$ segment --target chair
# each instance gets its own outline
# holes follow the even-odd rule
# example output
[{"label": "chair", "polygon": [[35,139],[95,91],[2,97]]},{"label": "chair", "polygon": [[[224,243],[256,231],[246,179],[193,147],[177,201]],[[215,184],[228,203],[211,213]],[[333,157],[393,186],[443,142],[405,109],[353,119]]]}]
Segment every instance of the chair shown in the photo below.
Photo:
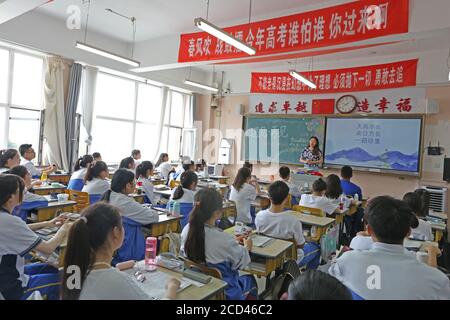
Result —
[{"label": "chair", "polygon": [[313,208],[304,206],[296,205],[292,207],[292,210],[306,214],[308,214],[320,217],[326,217],[326,215],[324,211],[322,209],[318,208]]},{"label": "chair", "polygon": [[19,217],[25,222],[27,222],[29,214],[32,210],[48,206],[48,202],[46,201],[33,201],[31,202],[22,202],[19,206],[15,207],[12,214]]},{"label": "chair", "polygon": [[[197,263],[194,262],[186,258],[181,258],[184,262],[186,268],[191,269],[218,279],[222,280],[222,275],[219,269],[213,267],[209,267],[203,264]],[[219,300],[226,300],[225,292],[221,291],[220,293],[216,295],[216,299]]]},{"label": "chair", "polygon": [[89,197],[89,201],[91,205],[96,203],[100,201],[102,197],[102,195],[100,194],[90,194]]},{"label": "chair", "polygon": [[84,186],[84,182],[83,179],[71,179],[68,184],[67,189],[69,190],[80,191],[82,190]]},{"label": "chair", "polygon": [[90,198],[88,193],[72,190],[65,190],[65,193],[69,195],[69,200],[74,201],[77,203],[75,207],[74,211],[78,213],[82,211],[84,209],[90,206]]},{"label": "chair", "polygon": [[166,207],[167,210],[172,211],[173,211],[176,207],[175,212],[183,216],[180,222],[182,230],[189,222],[189,216],[193,209],[193,204],[191,203],[180,203],[175,200],[170,200],[172,201],[169,201]]},{"label": "chair", "polygon": [[169,184],[169,186],[172,190],[173,189],[177,187],[181,184],[181,182],[176,180],[171,180]]},{"label": "chair", "polygon": [[125,232],[124,240],[122,246],[116,253],[113,259],[113,265],[116,265],[118,263],[127,261],[132,260],[139,261],[144,259],[145,253],[145,239],[143,233],[141,229],[142,225],[135,221],[126,217],[122,216],[122,222]]}]

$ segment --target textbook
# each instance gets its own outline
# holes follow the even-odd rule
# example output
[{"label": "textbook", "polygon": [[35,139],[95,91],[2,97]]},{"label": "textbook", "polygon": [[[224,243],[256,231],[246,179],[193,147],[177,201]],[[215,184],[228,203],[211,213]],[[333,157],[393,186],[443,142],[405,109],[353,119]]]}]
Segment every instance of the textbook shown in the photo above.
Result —
[{"label": "textbook", "polygon": [[253,245],[257,247],[264,247],[270,244],[274,239],[267,237],[259,235],[255,235],[251,237],[252,242],[253,240]]}]

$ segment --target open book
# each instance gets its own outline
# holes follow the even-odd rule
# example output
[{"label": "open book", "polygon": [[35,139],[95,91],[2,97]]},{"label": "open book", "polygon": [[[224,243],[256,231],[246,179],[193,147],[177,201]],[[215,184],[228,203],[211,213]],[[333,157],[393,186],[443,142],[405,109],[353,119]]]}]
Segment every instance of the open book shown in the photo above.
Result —
[{"label": "open book", "polygon": [[255,235],[251,237],[252,242],[253,240],[253,245],[257,247],[264,247],[270,244],[274,239],[272,238],[267,237],[259,235]]}]

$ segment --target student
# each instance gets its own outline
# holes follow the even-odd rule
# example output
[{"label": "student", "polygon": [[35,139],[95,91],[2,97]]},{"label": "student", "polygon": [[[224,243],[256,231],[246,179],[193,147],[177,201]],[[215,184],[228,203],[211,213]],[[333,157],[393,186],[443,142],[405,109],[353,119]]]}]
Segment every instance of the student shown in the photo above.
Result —
[{"label": "student", "polygon": [[111,189],[106,192],[101,199],[108,203],[117,207],[120,211],[121,215],[143,225],[147,225],[159,221],[159,215],[157,211],[143,206],[134,200],[134,199],[128,195],[131,194],[135,191],[136,184],[134,174],[126,169],[118,169],[113,176],[111,183]]},{"label": "student", "polygon": [[79,158],[76,163],[75,167],[75,171],[72,175],[69,182],[67,189],[71,190],[80,191],[83,189],[84,185],[84,178],[86,174],[88,166],[94,161],[92,156],[90,155],[83,155],[85,156]]},{"label": "student", "polygon": [[352,294],[340,281],[326,273],[316,270],[307,270],[301,274],[298,278],[291,282],[288,289],[287,300],[352,300]]},{"label": "student", "polygon": [[129,157],[122,159],[121,163],[120,161],[119,169],[125,169],[133,173],[133,174],[135,173],[136,165],[135,161],[132,157]]},{"label": "student", "polygon": [[412,213],[406,203],[388,196],[381,196],[371,200],[368,204],[365,217],[368,223],[368,232],[374,242],[372,249],[368,251],[347,251],[330,266],[329,273],[362,298],[368,300],[386,299],[391,300],[413,300],[424,299],[428,300],[441,299],[450,299],[450,281],[445,274],[438,270],[418,261],[414,256],[406,253],[403,247],[404,239],[410,234],[411,217]]},{"label": "student", "polygon": [[94,162],[101,161],[102,161],[102,158],[100,153],[99,152],[95,152],[92,154],[94,161]]},{"label": "student", "polygon": [[290,177],[291,171],[289,167],[283,166],[279,168],[279,175],[283,182],[284,182],[289,186],[290,192],[291,195],[296,198],[300,198],[301,197],[301,193],[298,186],[296,186],[290,183]]},{"label": "student", "polygon": [[255,180],[252,180],[250,168],[241,168],[238,172],[231,188],[230,196],[230,200],[236,203],[237,216],[236,220],[244,223],[248,225],[252,224],[252,217],[250,212],[251,206],[252,201],[254,201],[260,192],[259,186]]},{"label": "student", "polygon": [[133,150],[132,149],[131,157],[134,159],[135,165],[136,168],[140,163],[141,155],[141,151],[137,149]]},{"label": "student", "polygon": [[46,173],[47,175],[56,171],[56,166],[49,166],[43,169],[37,169],[31,160],[35,159],[36,155],[36,154],[31,144],[22,144],[19,148],[20,155],[22,156],[22,159],[20,164],[26,167],[32,176],[34,178],[38,179],[41,177],[42,173]]},{"label": "student", "polygon": [[424,217],[422,213],[422,208],[423,208],[421,199],[419,194],[415,192],[410,192],[404,195],[403,199],[418,219],[418,226],[412,229],[412,237],[415,239],[429,241],[433,241],[433,236],[431,224],[423,219]]},{"label": "student", "polygon": [[5,150],[0,150],[0,174],[5,172],[20,164],[20,158],[19,153],[17,150],[13,149],[7,149]]},{"label": "student", "polygon": [[[62,289],[62,300],[152,300],[133,277],[112,267],[111,263],[114,252],[121,247],[124,239],[124,231],[121,217],[116,207],[103,203],[98,203],[84,210],[81,217],[73,226],[69,234],[64,264],[64,273]],[[73,288],[69,286],[71,274],[69,267],[78,265],[80,272],[81,288]],[[171,279],[168,286],[167,298],[174,299],[180,283]]]},{"label": "student", "polygon": [[341,186],[344,194],[353,198],[357,194],[358,196],[360,201],[362,201],[363,197],[361,188],[352,182],[351,183],[351,179],[353,176],[353,169],[349,166],[343,166],[341,170]]},{"label": "student", "polygon": [[195,174],[195,166],[194,161],[190,160],[182,164],[182,169],[177,175],[176,173],[176,177],[174,177],[177,181],[181,181],[181,177],[182,173],[187,172],[194,172]]},{"label": "student", "polygon": [[323,210],[327,215],[332,215],[336,210],[339,206],[339,203],[335,203],[337,202],[325,197],[325,195],[327,188],[327,183],[320,178],[314,182],[312,188],[314,193],[310,194],[302,194],[300,201],[300,206],[303,206],[313,208],[319,208]]},{"label": "student", "polygon": [[[59,295],[58,278],[58,270],[42,264],[33,264],[25,266],[25,261],[24,257],[33,249],[49,256],[61,244],[69,228],[64,217],[59,217],[47,222],[31,224],[27,224],[18,217],[12,215],[13,210],[22,202],[25,186],[24,182],[20,177],[8,174],[0,175],[0,293],[0,299],[13,300],[25,299],[35,291],[40,291],[42,295],[47,295],[49,299],[57,299]],[[44,228],[61,226],[55,236],[48,241],[42,240],[34,231]]]},{"label": "student", "polygon": [[207,165],[205,160],[203,159],[201,159],[197,161],[195,165],[195,172],[197,172],[199,174],[203,174],[204,170],[206,169],[206,165]]},{"label": "student", "polygon": [[167,180],[169,176],[170,173],[174,171],[174,169],[169,162],[169,157],[167,153],[161,153],[159,158],[155,165],[156,167],[160,172],[160,174],[162,178]]},{"label": "student", "polygon": [[430,195],[430,193],[426,190],[422,188],[418,189],[417,188],[414,192],[418,194],[420,196],[421,202],[421,217],[425,217],[429,215]]},{"label": "student", "polygon": [[195,194],[195,206],[190,216],[189,224],[183,230],[181,236],[181,251],[189,260],[219,269],[223,279],[228,285],[225,290],[226,297],[230,300],[242,300],[252,296],[257,296],[257,286],[254,277],[250,275],[239,276],[239,270],[245,269],[251,263],[249,252],[252,248],[252,243],[251,239],[244,239],[244,246],[239,245],[234,236],[225,232],[215,227],[215,222],[222,217],[222,208],[223,200],[221,195],[215,189],[203,189]]},{"label": "student", "polygon": [[154,195],[154,188],[153,184],[150,179],[153,174],[153,164],[149,161],[144,161],[138,165],[136,169],[136,175],[138,179],[137,182],[142,188],[149,203],[155,205],[157,202]]},{"label": "student", "polygon": [[25,184],[25,188],[23,198],[23,203],[38,203],[43,206],[45,206],[49,203],[46,197],[32,193],[29,190],[33,188],[33,185],[32,178],[31,174],[25,166],[19,165],[10,170],[9,173],[10,174],[18,176],[23,179]]},{"label": "student", "polygon": [[249,161],[245,161],[244,165],[243,163],[243,168],[248,168],[250,170],[252,178],[255,180],[256,180],[256,176],[254,175],[253,174],[253,163],[252,165]]},{"label": "student", "polygon": [[282,239],[290,240],[294,239],[297,245],[297,261],[300,263],[303,258],[304,254],[302,249],[305,243],[305,239],[303,235],[302,223],[298,218],[285,211],[285,202],[287,201],[289,194],[289,187],[284,181],[278,181],[270,184],[268,191],[271,203],[271,207],[269,209],[260,211],[257,215],[255,221],[256,227],[256,231],[267,236]]},{"label": "student", "polygon": [[181,182],[179,186],[176,187],[170,199],[177,201],[181,203],[194,203],[194,197],[197,186],[198,180],[198,175],[191,171],[187,171],[182,173],[180,178]]},{"label": "student", "polygon": [[91,163],[88,168],[85,175],[84,180],[85,184],[81,192],[86,192],[92,195],[102,195],[110,189],[110,183],[108,179],[109,177],[109,172],[108,167],[105,162],[101,161],[96,161],[95,163]]}]

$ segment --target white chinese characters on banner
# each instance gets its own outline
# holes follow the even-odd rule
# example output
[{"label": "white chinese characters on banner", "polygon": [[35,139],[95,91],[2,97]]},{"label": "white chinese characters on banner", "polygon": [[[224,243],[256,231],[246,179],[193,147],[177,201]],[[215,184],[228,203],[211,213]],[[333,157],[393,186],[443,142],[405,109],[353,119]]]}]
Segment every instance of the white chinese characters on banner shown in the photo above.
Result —
[{"label": "white chinese characters on banner", "polygon": [[[351,94],[357,98],[358,103],[354,114],[383,114],[387,115],[392,114],[424,114],[426,111],[425,107],[426,91],[424,88],[403,88],[401,89],[392,89],[380,91],[356,92]],[[250,94],[250,104],[248,113],[252,114],[269,115],[276,114],[283,115],[302,115],[315,114],[313,107],[313,101],[320,100],[334,99],[336,101],[346,93],[337,95],[333,94],[306,95],[278,94]]]}]

